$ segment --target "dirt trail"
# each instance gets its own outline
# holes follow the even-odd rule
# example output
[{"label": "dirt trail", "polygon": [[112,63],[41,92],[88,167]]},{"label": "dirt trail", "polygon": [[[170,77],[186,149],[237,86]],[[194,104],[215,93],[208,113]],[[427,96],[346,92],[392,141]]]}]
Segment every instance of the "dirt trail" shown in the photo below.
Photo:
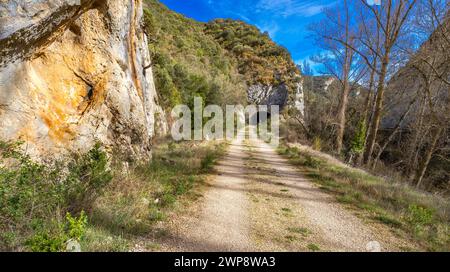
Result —
[{"label": "dirt trail", "polygon": [[319,189],[303,176],[301,172],[276,153],[275,149],[260,140],[245,144],[235,141],[231,144],[228,154],[217,166],[217,174],[211,178],[202,198],[198,201],[184,214],[175,216],[169,227],[169,233],[162,243],[161,251],[337,251],[367,251],[367,246],[371,245],[373,250],[398,251],[402,248],[413,248],[407,241],[398,238],[384,225],[364,222],[350,211],[339,204],[330,196]]},{"label": "dirt trail", "polygon": [[194,209],[183,215],[173,223],[174,229],[171,230],[171,236],[167,244],[163,249],[173,251],[251,251],[251,245],[249,231],[248,201],[245,193],[246,177],[245,169],[243,168],[246,148],[243,143],[236,140],[231,143],[229,152],[218,164],[216,168],[218,175],[208,182],[209,187],[205,194],[199,207],[194,207]]}]

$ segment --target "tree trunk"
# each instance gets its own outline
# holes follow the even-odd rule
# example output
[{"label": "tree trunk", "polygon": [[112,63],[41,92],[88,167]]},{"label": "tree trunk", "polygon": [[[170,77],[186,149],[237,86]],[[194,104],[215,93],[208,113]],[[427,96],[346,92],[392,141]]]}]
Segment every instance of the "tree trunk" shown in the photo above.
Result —
[{"label": "tree trunk", "polygon": [[423,132],[422,123],[423,125],[424,114],[425,110],[426,96],[425,96],[420,100],[422,100],[420,104],[420,109],[418,121],[416,123],[416,128],[414,131],[413,141],[412,142],[410,152],[407,161],[408,167],[406,170],[406,175],[410,178],[408,179],[413,180],[413,170],[416,169],[417,156],[418,152],[419,140]]},{"label": "tree trunk", "polygon": [[338,155],[340,155],[342,151],[343,147],[343,139],[345,131],[346,117],[346,113],[348,102],[348,98],[350,90],[350,85],[347,79],[344,79],[343,85],[344,84],[342,93],[340,107],[338,113],[338,126],[339,124],[338,131],[336,141],[336,147],[337,147],[336,151]]},{"label": "tree trunk", "polygon": [[[370,111],[371,106],[372,104],[372,109],[374,103],[371,104],[373,89],[375,77],[375,70],[372,70],[371,72],[369,84],[369,91],[366,98],[364,112],[364,119],[366,128],[370,127],[369,126],[370,122]],[[364,155],[364,152],[361,152],[361,153],[357,155],[356,162],[356,166],[360,166],[362,163]],[[366,146],[368,135],[371,132],[367,129],[366,130],[366,136],[364,140],[364,147]],[[376,65],[376,61],[375,60],[374,65],[375,66]]]},{"label": "tree trunk", "polygon": [[[371,101],[373,90],[375,79],[375,73],[376,71],[372,69],[371,72],[369,82],[369,92],[366,99],[365,104],[364,113],[364,117],[367,123],[366,122],[367,127],[369,125],[370,117],[370,113],[369,109],[371,104]],[[377,62],[376,57],[375,60],[373,62],[373,66],[374,68],[377,64]]]},{"label": "tree trunk", "polygon": [[[338,112],[338,129],[336,137],[336,151],[339,157],[340,156],[343,148],[343,140],[345,132],[346,118],[346,114],[350,89],[349,77],[353,58],[353,54],[352,50],[346,44],[345,51],[343,67],[342,76],[343,89],[341,95],[341,100],[340,106]],[[345,0],[344,3],[346,10],[345,40],[346,43],[351,43],[350,38],[350,33],[349,29],[350,25],[350,18],[348,5],[347,0]]]},{"label": "tree trunk", "polygon": [[374,148],[375,146],[377,136],[383,108],[383,103],[385,86],[385,81],[387,73],[389,62],[389,52],[386,52],[382,65],[379,80],[377,91],[377,96],[375,109],[370,128],[370,133],[368,137],[368,142],[367,140],[364,156],[364,162],[370,165]]},{"label": "tree trunk", "polygon": [[420,164],[418,170],[417,168],[416,174],[414,179],[414,183],[415,183],[417,188],[420,188],[422,182],[428,167],[433,154],[435,151],[436,145],[442,131],[442,128],[438,127],[440,128],[437,128],[435,133],[433,136],[432,140],[428,149],[425,155],[425,156]]},{"label": "tree trunk", "polygon": [[416,101],[416,99],[413,99],[410,103],[407,109],[400,118],[394,129],[385,142],[378,152],[376,157],[374,161],[372,166],[372,170],[374,170],[382,154],[387,147],[394,138],[396,134],[397,134],[401,127],[401,125],[406,117],[409,113],[411,111],[412,107]]}]

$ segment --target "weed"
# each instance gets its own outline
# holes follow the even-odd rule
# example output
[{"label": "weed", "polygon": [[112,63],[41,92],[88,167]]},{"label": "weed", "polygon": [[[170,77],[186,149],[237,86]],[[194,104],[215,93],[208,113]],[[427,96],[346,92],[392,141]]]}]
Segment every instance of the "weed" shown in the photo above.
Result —
[{"label": "weed", "polygon": [[423,207],[413,204],[414,205],[410,205],[408,209],[408,213],[406,217],[406,221],[409,223],[413,230],[416,235],[421,236],[422,236],[425,229],[431,225],[433,221],[434,215],[434,211],[431,210],[424,207]]},{"label": "weed", "polygon": [[320,247],[318,245],[314,244],[308,244],[307,247],[309,250],[314,251],[320,251]]},{"label": "weed", "polygon": [[287,235],[286,237],[285,235],[285,239],[286,239],[290,242],[292,242],[296,240],[296,237],[291,235]]},{"label": "weed", "polygon": [[394,227],[398,228],[402,226],[402,223],[398,220],[394,218],[393,217],[386,214],[379,214],[373,217],[373,218],[378,221],[384,224]]},{"label": "weed", "polygon": [[289,232],[296,233],[300,234],[304,236],[307,236],[310,232],[307,228],[301,227],[292,227],[294,228],[289,228],[287,229]]},{"label": "weed", "polygon": [[67,222],[66,226],[67,232],[70,238],[75,239],[79,241],[82,239],[85,233],[87,224],[88,223],[88,219],[84,211],[82,211],[79,217],[74,217],[69,213],[66,214],[66,218]]},{"label": "weed", "polygon": [[150,221],[155,222],[161,221],[165,219],[165,215],[160,209],[153,207],[151,207],[149,213],[149,217]]},{"label": "weed", "polygon": [[206,172],[210,170],[214,164],[215,158],[214,154],[209,153],[202,159],[201,164],[201,169]]},{"label": "weed", "polygon": [[322,161],[315,158],[311,156],[305,156],[304,166],[309,167],[316,169],[320,168],[323,163],[322,162]]},{"label": "weed", "polygon": [[73,239],[79,241],[82,239],[85,233],[85,229],[87,224],[87,218],[84,212],[82,212],[79,217],[74,217],[69,213],[66,214],[66,221],[64,224],[62,223],[53,222],[45,227],[40,227],[31,238],[28,239],[25,244],[28,246],[31,251],[36,252],[57,252],[64,251],[66,242],[70,239]]}]

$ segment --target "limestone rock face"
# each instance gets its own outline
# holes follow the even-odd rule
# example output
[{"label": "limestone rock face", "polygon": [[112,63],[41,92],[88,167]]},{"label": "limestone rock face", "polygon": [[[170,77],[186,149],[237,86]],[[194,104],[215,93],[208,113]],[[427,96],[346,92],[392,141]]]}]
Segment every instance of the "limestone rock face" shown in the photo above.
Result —
[{"label": "limestone rock face", "polygon": [[300,114],[300,118],[304,119],[305,117],[305,99],[303,83],[303,79],[301,79],[301,81],[296,84],[296,89],[294,97],[293,106],[298,112]]},{"label": "limestone rock face", "polygon": [[393,129],[398,123],[402,115],[407,111],[411,103],[411,110],[400,125],[401,128],[407,129],[408,126],[415,124],[420,117],[423,100],[423,94],[429,93],[433,99],[434,114],[442,125],[450,125],[450,115],[448,114],[450,110],[450,46],[450,13],[448,13],[441,25],[420,48],[405,66],[400,69],[389,81],[385,95],[385,102],[387,110],[382,119],[381,126],[384,129]]},{"label": "limestone rock face", "polygon": [[101,141],[106,147],[117,149],[130,159],[150,158],[151,140],[156,132],[165,133],[166,127],[161,109],[158,105],[156,92],[152,74],[146,36],[141,27],[142,7],[141,0],[0,0],[0,140],[24,140],[28,151],[33,157],[40,158],[52,157],[72,151],[84,152],[91,148],[96,141]]},{"label": "limestone rock face", "polygon": [[289,94],[288,87],[284,84],[277,86],[258,84],[256,84],[249,87],[247,93],[248,97],[248,101],[250,104],[261,105],[267,105],[270,109],[270,106],[275,105],[279,105],[281,110],[287,103]]}]

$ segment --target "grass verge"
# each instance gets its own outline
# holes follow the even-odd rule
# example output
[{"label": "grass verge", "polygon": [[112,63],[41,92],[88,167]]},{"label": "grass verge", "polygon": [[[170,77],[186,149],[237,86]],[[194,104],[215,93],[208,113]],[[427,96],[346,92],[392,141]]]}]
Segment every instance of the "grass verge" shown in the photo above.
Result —
[{"label": "grass verge", "polygon": [[189,192],[197,183],[202,181],[205,174],[210,172],[215,162],[225,151],[225,144],[217,142],[198,143],[186,142],[176,143],[164,140],[155,145],[153,158],[149,163],[125,164],[116,156],[108,156],[98,144],[86,154],[74,154],[64,161],[48,164],[39,164],[21,152],[20,143],[12,143],[0,142],[0,251],[41,251],[49,252],[66,251],[69,245],[81,245],[81,251],[127,251],[132,249],[134,238],[154,231],[154,225],[165,218],[166,214],[175,206],[179,197]]},{"label": "grass verge", "polygon": [[[226,149],[226,144],[222,142],[175,142],[168,140],[162,140],[153,147],[153,159],[147,163],[135,165],[124,171],[117,171],[113,180],[105,190],[104,194],[96,200],[90,220],[90,238],[85,240],[81,247],[88,251],[124,251],[132,249],[135,239],[147,235],[164,235],[164,231],[157,227],[158,223],[166,218],[168,213],[175,208],[180,197],[190,193],[193,188],[204,180],[206,175],[212,171],[216,160],[224,154]],[[147,249],[154,249],[155,245],[146,245]],[[102,239],[107,242],[99,243]]]},{"label": "grass verge", "polygon": [[290,162],[306,171],[306,175],[322,189],[336,196],[337,201],[364,211],[365,216],[394,228],[404,231],[429,251],[450,251],[450,233],[449,229],[450,215],[450,203],[447,199],[417,190],[405,184],[398,183],[394,180],[389,180],[371,175],[361,170],[348,167],[322,157],[307,149],[283,144],[278,150],[279,153],[289,158]]}]

